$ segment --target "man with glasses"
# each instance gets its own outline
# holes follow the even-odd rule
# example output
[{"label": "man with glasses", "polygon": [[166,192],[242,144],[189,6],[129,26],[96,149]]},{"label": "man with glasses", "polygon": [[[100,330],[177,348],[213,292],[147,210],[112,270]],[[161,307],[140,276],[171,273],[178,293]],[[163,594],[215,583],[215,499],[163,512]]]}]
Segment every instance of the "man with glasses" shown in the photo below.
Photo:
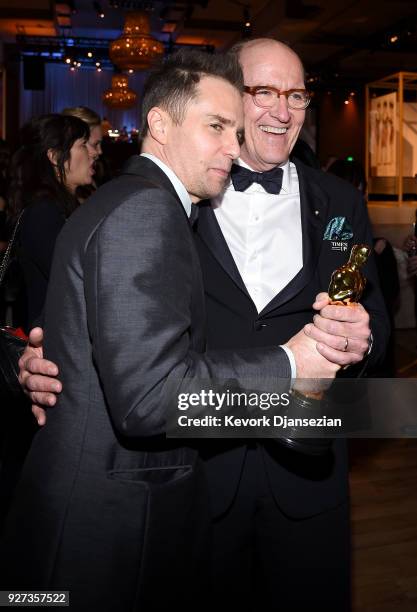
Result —
[{"label": "man with glasses", "polygon": [[[232,51],[238,54],[244,75],[244,118],[245,138],[240,157],[232,167],[231,181],[223,194],[200,208],[196,238],[203,271],[208,317],[208,345],[216,348],[268,346],[274,336],[284,342],[313,318],[311,306],[317,294],[327,289],[332,271],[345,262],[354,243],[372,243],[367,213],[358,191],[343,181],[289,159],[302,127],[310,97],[305,88],[303,67],[297,55],[284,44],[270,39],[257,39],[236,46]],[[350,557],[347,446],[342,439],[333,444],[332,451],[325,457],[309,457],[267,439],[261,444],[219,445],[212,460],[219,469],[209,473],[216,496],[214,534],[217,589],[229,594],[231,609],[290,610],[318,609],[331,612],[350,610]],[[362,362],[369,348],[370,329],[373,336],[373,347],[367,359],[372,363],[383,353],[388,331],[384,309],[378,287],[375,268],[372,260],[365,270],[369,285],[362,304],[354,308],[327,306],[323,294],[314,306],[323,310],[314,316],[315,327],[310,326],[310,333],[318,342],[317,348],[327,358],[342,365]],[[340,231],[328,234],[336,218]]]}]

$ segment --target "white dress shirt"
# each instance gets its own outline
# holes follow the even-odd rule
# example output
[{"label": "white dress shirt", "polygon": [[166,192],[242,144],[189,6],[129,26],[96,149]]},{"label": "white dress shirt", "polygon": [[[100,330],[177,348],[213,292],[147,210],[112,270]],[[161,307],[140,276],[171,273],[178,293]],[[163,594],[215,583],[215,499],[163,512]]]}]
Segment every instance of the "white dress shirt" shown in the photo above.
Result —
[{"label": "white dress shirt", "polygon": [[[261,185],[254,183],[243,192],[236,192],[231,181],[223,195],[213,200],[213,206],[216,217],[243,281],[259,313],[299,272],[303,264],[301,215],[298,177],[295,165],[289,161],[282,166],[283,172],[282,188],[280,194],[269,194]],[[239,159],[238,164],[253,169]]]}]

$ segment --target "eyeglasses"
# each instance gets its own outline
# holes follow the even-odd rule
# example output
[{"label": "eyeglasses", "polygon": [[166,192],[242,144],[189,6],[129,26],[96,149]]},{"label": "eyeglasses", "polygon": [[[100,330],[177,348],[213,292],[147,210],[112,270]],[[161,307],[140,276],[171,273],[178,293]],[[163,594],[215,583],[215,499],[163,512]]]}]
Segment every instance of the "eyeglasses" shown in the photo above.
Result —
[{"label": "eyeglasses", "polygon": [[260,107],[265,108],[271,108],[274,104],[279,96],[283,95],[286,97],[289,108],[300,110],[306,109],[310,101],[310,93],[305,89],[292,89],[285,91],[283,91],[271,86],[244,86],[244,91],[252,96],[255,104]]}]

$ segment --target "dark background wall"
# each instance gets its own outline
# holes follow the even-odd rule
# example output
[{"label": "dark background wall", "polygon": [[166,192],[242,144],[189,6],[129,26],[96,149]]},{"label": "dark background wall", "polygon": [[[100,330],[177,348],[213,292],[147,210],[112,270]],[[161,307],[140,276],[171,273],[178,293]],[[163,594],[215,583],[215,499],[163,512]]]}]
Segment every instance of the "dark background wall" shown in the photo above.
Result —
[{"label": "dark background wall", "polygon": [[[317,101],[317,154],[323,165],[330,156],[342,158],[351,155],[358,161],[364,164],[365,160],[365,108],[364,93],[360,92],[351,97],[347,96],[345,92],[324,93]],[[349,99],[349,105],[344,103],[345,99]]]}]

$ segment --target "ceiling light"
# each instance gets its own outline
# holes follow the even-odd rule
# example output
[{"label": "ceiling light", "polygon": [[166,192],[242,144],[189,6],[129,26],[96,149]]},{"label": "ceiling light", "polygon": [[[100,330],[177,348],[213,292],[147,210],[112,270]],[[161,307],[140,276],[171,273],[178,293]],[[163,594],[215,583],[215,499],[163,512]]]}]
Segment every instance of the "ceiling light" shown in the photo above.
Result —
[{"label": "ceiling light", "polygon": [[96,0],[94,0],[93,3],[93,7],[98,17],[103,18],[104,18],[104,13],[101,4]]},{"label": "ceiling light", "polygon": [[244,25],[242,34],[244,38],[248,38],[251,34],[251,24],[250,11],[248,6],[243,7],[243,21]]},{"label": "ceiling light", "polygon": [[136,105],[137,98],[137,94],[128,87],[128,77],[124,75],[112,75],[112,84],[111,89],[104,91],[102,98],[104,104],[110,108],[123,109],[131,108]]},{"label": "ceiling light", "polygon": [[164,47],[162,43],[150,35],[150,24],[148,15],[142,11],[133,11],[126,14],[124,29],[120,37],[110,43],[109,53],[111,61],[122,70],[143,70],[149,68],[151,64],[163,56],[164,51]]}]

